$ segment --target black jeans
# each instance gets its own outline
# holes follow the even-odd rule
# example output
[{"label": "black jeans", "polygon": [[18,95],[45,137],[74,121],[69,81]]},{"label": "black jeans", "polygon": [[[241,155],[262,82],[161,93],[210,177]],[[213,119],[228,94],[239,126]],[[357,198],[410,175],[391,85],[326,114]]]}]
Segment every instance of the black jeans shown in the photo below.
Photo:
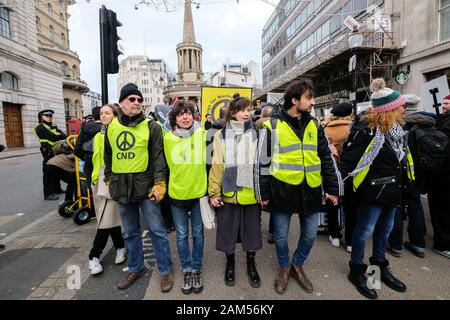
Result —
[{"label": "black jeans", "polygon": [[444,184],[443,181],[437,181],[430,189],[428,196],[431,220],[434,232],[434,243],[433,248],[440,251],[445,251],[450,250],[450,184]]},{"label": "black jeans", "polygon": [[97,231],[92,248],[89,255],[89,259],[91,260],[95,257],[99,259],[107,243],[108,239],[110,235],[113,242],[114,247],[117,249],[124,248],[124,241],[122,236],[121,227],[117,226],[112,228],[106,229],[97,229]]},{"label": "black jeans", "polygon": [[47,169],[47,172],[55,183],[59,184],[60,180],[64,181],[67,185],[65,196],[65,201],[74,200],[74,196],[76,189],[76,174],[71,172],[69,172],[58,167],[53,165],[46,165]]},{"label": "black jeans", "polygon": [[331,200],[327,199],[326,202],[326,208],[328,227],[328,232],[331,237],[340,239],[342,238],[341,231],[341,227],[339,214],[339,210],[340,206],[338,205],[334,206]]},{"label": "black jeans", "polygon": [[409,242],[414,246],[420,248],[425,248],[425,239],[426,227],[423,208],[420,199],[421,190],[423,189],[423,183],[419,181],[408,186],[406,196],[406,202],[407,208],[399,207],[396,211],[393,229],[389,237],[389,244],[393,249],[401,251],[403,247],[403,222],[407,217],[409,220],[407,230],[409,238]]}]

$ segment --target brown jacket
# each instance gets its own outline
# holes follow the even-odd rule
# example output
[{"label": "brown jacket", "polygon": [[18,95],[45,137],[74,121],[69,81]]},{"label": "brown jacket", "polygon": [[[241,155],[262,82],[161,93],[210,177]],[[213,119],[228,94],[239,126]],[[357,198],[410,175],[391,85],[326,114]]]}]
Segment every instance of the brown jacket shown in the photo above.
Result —
[{"label": "brown jacket", "polygon": [[52,165],[60,168],[71,173],[75,173],[75,156],[72,154],[66,154],[62,153],[55,156],[50,159],[47,163],[47,165]]},{"label": "brown jacket", "polygon": [[334,118],[329,118],[324,121],[323,126],[330,145],[334,146],[336,153],[334,151],[333,153],[338,160],[342,154],[343,150],[343,144],[347,141],[349,134],[349,130],[351,122],[351,117],[346,117],[338,118],[332,117]]}]

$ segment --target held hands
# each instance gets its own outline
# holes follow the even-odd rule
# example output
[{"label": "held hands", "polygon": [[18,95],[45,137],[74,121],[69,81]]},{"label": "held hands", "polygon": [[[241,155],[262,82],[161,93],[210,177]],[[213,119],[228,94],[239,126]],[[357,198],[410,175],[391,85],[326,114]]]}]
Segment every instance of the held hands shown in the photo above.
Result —
[{"label": "held hands", "polygon": [[153,199],[158,203],[164,198],[166,191],[166,182],[164,181],[160,181],[156,183],[155,183],[150,192],[148,195],[148,196],[151,200]]},{"label": "held hands", "polygon": [[325,193],[325,197],[330,200],[333,204],[334,206],[338,205],[339,197],[334,195],[331,195],[327,193]]},{"label": "held hands", "polygon": [[211,205],[214,207],[219,207],[224,205],[224,204],[221,198],[219,197],[213,197],[211,198],[210,199]]},{"label": "held hands", "polygon": [[260,201],[259,202],[259,203],[264,210],[265,207],[266,209],[268,205],[270,201],[271,200],[262,200]]}]

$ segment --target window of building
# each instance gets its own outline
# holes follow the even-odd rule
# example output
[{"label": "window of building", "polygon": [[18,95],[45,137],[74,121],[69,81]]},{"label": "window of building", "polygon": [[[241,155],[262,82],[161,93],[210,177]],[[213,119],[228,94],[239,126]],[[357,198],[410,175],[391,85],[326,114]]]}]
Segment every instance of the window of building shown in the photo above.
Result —
[{"label": "window of building", "polygon": [[353,0],[353,16],[356,17],[362,14],[366,11],[367,5],[367,0]]},{"label": "window of building", "polygon": [[75,79],[79,79],[79,75],[77,66],[75,65],[73,65],[72,68],[73,72],[73,76]]},{"label": "window of building", "polygon": [[0,35],[5,36],[3,37],[11,38],[10,23],[9,10],[5,7],[0,7]]},{"label": "window of building", "polygon": [[39,17],[36,17],[36,27],[38,32],[41,32],[41,25]]},{"label": "window of building", "polygon": [[68,73],[69,67],[67,62],[63,61],[62,60],[61,64],[63,72],[64,75],[70,77],[70,74]]},{"label": "window of building", "polygon": [[51,26],[50,24],[49,29],[48,37],[53,40],[54,38],[54,29],[52,25]]},{"label": "window of building", "polygon": [[66,38],[64,33],[61,33],[60,40],[61,45],[65,47],[66,43]]},{"label": "window of building", "polygon": [[60,13],[60,23],[63,25],[65,25],[64,17],[62,13]]},{"label": "window of building", "polygon": [[440,3],[440,11],[439,9],[440,15],[440,36],[441,40],[443,40],[450,39],[450,0],[441,0]]},{"label": "window of building", "polygon": [[16,77],[12,74],[8,72],[2,72],[4,73],[0,73],[0,88],[5,89],[16,91],[18,90],[18,81]]},{"label": "window of building", "polygon": [[52,7],[50,3],[48,3],[47,8],[48,12],[47,12],[49,17],[52,17]]}]

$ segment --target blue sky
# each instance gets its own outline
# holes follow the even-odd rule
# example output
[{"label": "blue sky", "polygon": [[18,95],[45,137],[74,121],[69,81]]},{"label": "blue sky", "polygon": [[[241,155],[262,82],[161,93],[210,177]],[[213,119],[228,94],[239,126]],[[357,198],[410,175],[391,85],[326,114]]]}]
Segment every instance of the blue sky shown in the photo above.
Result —
[{"label": "blue sky", "polygon": [[[119,34],[122,39],[121,44],[125,51],[125,55],[144,54],[151,58],[163,58],[174,72],[177,68],[175,46],[182,41],[182,35],[184,7],[179,0],[173,0],[172,3],[178,3],[179,10],[167,13],[141,4],[136,11],[135,6],[140,0],[78,0],[76,4],[69,8],[70,45],[71,49],[79,54],[81,61],[81,69],[82,79],[86,81],[91,89],[97,92],[101,92],[98,13],[102,4],[115,11],[124,27],[119,27]],[[230,62],[239,62],[246,63],[250,60],[255,60],[261,67],[261,34],[264,26],[275,7],[260,0],[240,0],[238,5],[235,0],[200,0],[200,9],[192,8],[196,36],[196,40],[203,46],[203,72],[216,72],[229,56]],[[116,75],[109,75],[109,97],[114,102],[117,96],[116,89]]]}]

